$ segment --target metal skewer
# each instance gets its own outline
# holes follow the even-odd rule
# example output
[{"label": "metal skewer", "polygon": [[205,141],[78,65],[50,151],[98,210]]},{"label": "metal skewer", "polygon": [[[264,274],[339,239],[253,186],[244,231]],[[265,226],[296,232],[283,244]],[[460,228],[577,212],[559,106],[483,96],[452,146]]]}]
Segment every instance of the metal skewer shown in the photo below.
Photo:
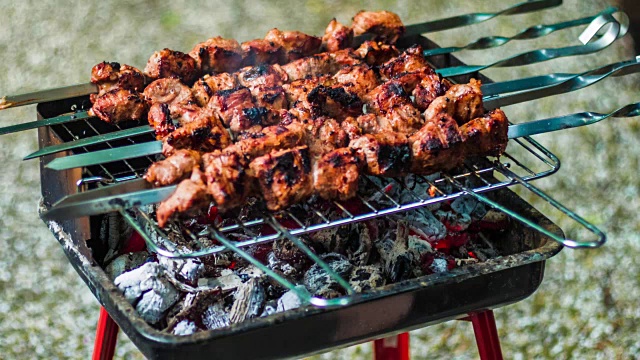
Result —
[{"label": "metal skewer", "polygon": [[[480,23],[502,15],[512,15],[528,13],[550,8],[558,6],[562,4],[562,0],[531,0],[516,4],[496,13],[476,13],[463,15],[417,24],[407,25],[405,36],[406,37],[432,32],[440,31]],[[97,88],[95,84],[89,83],[44,90],[25,94],[0,97],[0,110],[20,106],[52,101],[91,94],[97,92]]]},{"label": "metal skewer", "polygon": [[614,14],[620,10],[614,7],[609,7],[596,15],[554,24],[542,24],[533,26],[519,32],[515,35],[510,37],[496,36],[482,37],[466,45],[458,47],[445,47],[427,50],[422,53],[427,57],[452,53],[464,50],[483,50],[498,47],[506,44],[514,40],[527,40],[539,38],[546,36],[560,30],[588,24],[600,15],[607,14]]},{"label": "metal skewer", "polygon": [[[540,49],[527,52],[516,55],[485,65],[468,65],[452,67],[444,69],[437,69],[436,72],[444,77],[458,76],[478,72],[493,67],[509,67],[529,65],[564,57],[588,54],[599,51],[609,46],[618,38],[627,33],[629,20],[626,14],[620,12],[619,21],[608,14],[598,16],[584,31],[579,38],[583,45],[556,48]],[[597,39],[592,41],[597,35],[602,28],[606,28],[605,33]]]},{"label": "metal skewer", "polygon": [[[56,219],[61,220],[75,217],[95,215],[118,210],[123,207],[142,206],[160,202],[170,195],[175,189],[176,185],[158,188],[153,188],[143,179],[132,180],[65,197],[54,205],[50,210],[41,215],[43,219],[48,220]],[[626,118],[640,116],[640,101],[620,108],[610,113],[585,112],[528,122],[509,126],[508,137],[512,139],[592,124],[611,117]],[[65,167],[56,166],[52,167],[53,161],[46,166],[55,169],[60,169]],[[119,151],[128,147],[123,147],[111,151]],[[70,157],[53,160],[64,160]],[[152,144],[148,143],[133,146]]]}]

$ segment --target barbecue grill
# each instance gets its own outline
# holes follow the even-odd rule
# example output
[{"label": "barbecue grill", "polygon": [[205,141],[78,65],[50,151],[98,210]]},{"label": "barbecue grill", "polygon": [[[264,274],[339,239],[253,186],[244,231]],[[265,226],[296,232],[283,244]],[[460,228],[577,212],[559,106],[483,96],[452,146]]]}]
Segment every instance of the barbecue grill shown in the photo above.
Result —
[{"label": "barbecue grill", "polygon": [[[493,239],[503,256],[441,274],[393,284],[369,293],[330,300],[311,298],[310,302],[321,307],[308,306],[281,314],[234,325],[229,328],[180,337],[158,331],[140,319],[101,268],[110,235],[99,234],[104,215],[64,221],[49,221],[48,224],[75,268],[110,314],[144,354],[151,358],[168,358],[189,355],[213,354],[218,357],[263,358],[295,357],[324,351],[455,318],[477,311],[499,307],[521,300],[533,293],[542,280],[545,260],[561,251],[561,245],[552,240],[565,238],[559,228],[511,192],[506,187],[519,183],[555,203],[527,182],[555,173],[561,165],[555,156],[531,138],[524,137],[510,141],[510,149],[518,146],[518,156],[507,153],[500,160],[478,159],[466,164],[460,173],[421,179],[436,189],[437,195],[432,198],[422,198],[415,193],[412,201],[393,198],[382,189],[389,185],[405,189],[410,188],[403,179],[393,179],[381,185],[370,180],[380,196],[388,199],[389,207],[379,208],[360,197],[368,211],[356,214],[339,202],[332,204],[344,214],[341,218],[329,220],[323,212],[316,209],[313,220],[304,222],[291,211],[285,211],[275,216],[268,214],[261,218],[239,220],[234,224],[212,230],[211,235],[224,245],[202,249],[194,253],[182,253],[158,243],[156,235],[161,231],[145,213],[136,208],[122,210],[121,214],[145,239],[148,246],[159,254],[171,257],[193,257],[231,250],[242,254],[242,248],[284,236],[294,239],[299,235],[327,228],[407,211],[430,204],[463,196],[474,196],[515,216],[542,231],[538,232],[514,221],[501,239]],[[140,177],[154,160],[149,156],[65,171],[54,171],[45,167],[51,160],[69,154],[59,153],[41,158],[42,189],[43,199],[41,209],[44,213],[61,198],[79,191],[108,188],[109,184],[118,183]],[[41,148],[114,131],[114,127],[92,118],[38,129]],[[89,107],[88,97],[82,96],[38,104],[38,118],[42,119]],[[249,240],[237,243],[229,242],[225,234],[236,229],[249,229],[268,223],[277,233],[264,236],[258,235]],[[73,154],[90,152],[153,140],[152,135],[147,134],[74,149]],[[446,54],[431,59],[436,69],[464,65],[452,56]],[[403,44],[419,43],[427,49],[437,49],[436,45],[424,37],[415,36],[403,40]],[[489,84],[489,80],[476,72],[457,77],[456,81],[465,82],[474,76]],[[275,344],[267,349],[252,347],[257,338]],[[315,328],[321,336],[307,337],[304,329]],[[571,213],[567,213],[582,224],[594,229]],[[297,225],[292,227],[281,219],[293,220]],[[603,243],[602,236],[593,246]],[[477,195],[486,193],[486,199]]]}]

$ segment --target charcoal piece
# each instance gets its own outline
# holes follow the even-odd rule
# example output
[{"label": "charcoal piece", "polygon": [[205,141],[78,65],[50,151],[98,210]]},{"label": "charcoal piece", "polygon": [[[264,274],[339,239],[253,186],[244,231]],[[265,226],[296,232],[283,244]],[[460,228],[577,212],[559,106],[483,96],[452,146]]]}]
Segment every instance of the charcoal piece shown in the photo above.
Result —
[{"label": "charcoal piece", "polygon": [[254,265],[250,264],[238,270],[237,273],[239,277],[254,278],[262,279],[266,276],[264,272]]},{"label": "charcoal piece", "polygon": [[337,227],[333,227],[320,230],[312,233],[308,235],[309,240],[313,243],[320,246],[324,252],[335,253],[344,253],[350,241],[351,227],[349,226],[341,226]]},{"label": "charcoal piece", "polygon": [[451,211],[438,210],[434,214],[439,221],[442,222],[449,231],[460,232],[464,231],[468,228],[471,223],[471,219],[470,215],[463,213],[458,213]]},{"label": "charcoal piece", "polygon": [[288,278],[292,279],[297,278],[299,273],[293,266],[286,262],[279,260],[273,252],[270,252],[267,256],[268,265],[267,263],[268,268],[281,274]]},{"label": "charcoal piece", "polygon": [[310,266],[311,262],[307,255],[290,240],[285,238],[281,238],[273,242],[273,254],[280,260],[289,264],[299,271],[303,271]]},{"label": "charcoal piece", "polygon": [[[295,291],[289,290],[280,297],[277,302],[277,312],[281,312],[286,311],[297,308],[303,305],[302,299],[297,295]],[[309,293],[305,287],[301,285],[296,286],[296,290],[305,294],[309,295]]]},{"label": "charcoal piece", "polygon": [[456,213],[461,214],[466,214],[474,220],[481,219],[486,214],[488,210],[484,204],[478,201],[474,198],[470,196],[461,196],[456,199],[451,203],[451,207]]},{"label": "charcoal piece", "polygon": [[381,286],[385,285],[386,281],[383,272],[379,266],[371,265],[363,266],[354,267],[349,278],[349,282],[354,291],[359,293],[371,290]]},{"label": "charcoal piece", "polygon": [[261,314],[266,298],[264,288],[258,279],[252,278],[240,286],[236,290],[234,303],[229,314],[229,318],[232,323],[238,323],[257,316]]},{"label": "charcoal piece", "polygon": [[447,228],[431,213],[433,212],[421,208],[407,213],[403,216],[403,220],[407,221],[412,230],[431,241],[442,240],[447,234]]},{"label": "charcoal piece", "polygon": [[206,309],[202,315],[201,320],[206,329],[212,330],[228,326],[230,325],[229,315],[224,306],[223,302],[218,302],[211,305]]},{"label": "charcoal piece", "polygon": [[349,246],[346,251],[347,256],[351,262],[357,265],[366,265],[369,261],[373,248],[373,243],[369,228],[368,228],[367,224],[358,224],[355,229],[356,231],[351,232],[349,240]]},{"label": "charcoal piece", "polygon": [[174,328],[172,332],[174,335],[185,336],[190,335],[196,332],[198,329],[197,325],[193,322],[185,319],[178,323]]},{"label": "charcoal piece", "polygon": [[417,236],[409,235],[407,244],[408,250],[412,256],[413,270],[414,276],[418,277],[424,275],[424,274],[419,263],[422,256],[428,253],[432,253],[435,251],[429,242],[424,240]]},{"label": "charcoal piece", "polygon": [[156,324],[164,318],[164,314],[178,299],[180,294],[167,279],[159,279],[148,282],[152,283],[151,289],[143,294],[141,299],[137,302],[136,309],[137,313],[146,321],[151,324]]},{"label": "charcoal piece", "polygon": [[198,287],[205,287],[213,289],[218,288],[225,292],[235,289],[242,285],[242,279],[230,269],[221,270],[219,276],[212,278],[200,278],[198,281]]},{"label": "charcoal piece", "polygon": [[397,227],[395,231],[389,231],[379,240],[374,243],[377,249],[383,264],[384,273],[389,282],[397,282],[411,278],[413,274],[414,260],[413,256],[408,250],[408,240],[409,228],[406,221],[398,221]]},{"label": "charcoal piece", "polygon": [[[335,279],[328,274],[319,264],[314,264],[305,274],[304,279],[304,283],[311,294],[325,298],[332,298],[344,295],[344,290]],[[333,253],[321,255],[321,259],[327,263],[331,269],[333,271],[344,279],[348,279],[352,270],[353,266],[344,255]]]},{"label": "charcoal piece", "polygon": [[159,263],[165,267],[167,271],[177,279],[183,281],[192,286],[197,284],[198,278],[204,267],[200,261],[196,259],[174,259],[158,256]]},{"label": "charcoal piece", "polygon": [[114,280],[116,278],[120,275],[126,272],[136,268],[147,262],[152,260],[148,252],[144,251],[139,252],[129,253],[121,255],[115,259],[105,268],[105,272],[106,272],[110,279]]}]

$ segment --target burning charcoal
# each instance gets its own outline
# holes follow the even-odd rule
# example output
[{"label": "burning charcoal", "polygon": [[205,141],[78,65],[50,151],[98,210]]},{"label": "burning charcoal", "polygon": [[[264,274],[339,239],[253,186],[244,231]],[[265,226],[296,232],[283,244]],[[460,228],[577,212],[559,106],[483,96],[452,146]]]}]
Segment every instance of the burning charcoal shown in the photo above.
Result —
[{"label": "burning charcoal", "polygon": [[230,269],[222,269],[218,277],[214,278],[202,278],[198,279],[198,287],[207,287],[212,289],[217,288],[221,289],[224,292],[236,289],[237,288],[242,285],[242,279]]},{"label": "burning charcoal", "polygon": [[197,325],[193,322],[185,319],[178,323],[174,328],[172,332],[174,335],[185,336],[190,335],[196,332],[198,329]]},{"label": "burning charcoal", "polygon": [[469,215],[473,220],[481,219],[487,212],[486,206],[482,203],[478,201],[474,198],[470,196],[461,196],[456,199],[451,203],[451,207],[456,213]]},{"label": "burning charcoal", "polygon": [[120,256],[115,259],[106,267],[105,271],[112,280],[125,272],[129,271],[136,268],[140,266],[146,262],[151,260],[149,253],[145,251],[137,252],[124,254]]},{"label": "burning charcoal", "polygon": [[391,282],[396,282],[408,279],[412,276],[413,262],[412,254],[408,250],[408,241],[409,229],[406,221],[399,221],[395,233],[390,231],[381,239],[375,242],[376,247],[384,265],[384,272],[387,278]]},{"label": "burning charcoal", "polygon": [[434,214],[440,221],[449,231],[460,232],[466,230],[469,226],[471,222],[471,218],[468,214],[460,213],[456,213],[452,211],[448,211],[438,210]]},{"label": "burning charcoal", "polygon": [[337,227],[328,228],[309,234],[308,236],[311,242],[320,246],[321,249],[325,252],[344,253],[350,240],[351,228],[350,226],[341,226]]},{"label": "burning charcoal", "polygon": [[351,231],[350,241],[350,245],[346,252],[350,261],[358,265],[364,265],[368,263],[373,247],[373,243],[368,224],[358,224],[356,227],[356,231]]},{"label": "burning charcoal", "polygon": [[136,306],[136,310],[141,317],[150,324],[156,324],[164,318],[164,313],[179,299],[179,292],[165,279],[159,279],[154,281],[151,289],[143,294]]},{"label": "burning charcoal", "polygon": [[425,238],[431,241],[434,241],[442,239],[447,235],[447,228],[439,221],[434,216],[430,211],[421,208],[414,211],[408,212],[403,216],[403,220],[407,221],[413,231]]},{"label": "burning charcoal", "polygon": [[177,280],[183,281],[190,285],[194,285],[198,283],[198,278],[204,266],[198,259],[173,259],[159,256],[158,259],[160,264],[162,264],[170,274],[174,275]]},{"label": "burning charcoal", "polygon": [[[344,291],[337,281],[332,277],[318,264],[314,264],[305,274],[304,279],[304,283],[307,288],[313,295],[325,298],[333,298],[343,295]],[[345,256],[334,253],[321,255],[321,259],[327,263],[333,271],[344,279],[348,279],[352,270],[353,266]]]},{"label": "burning charcoal", "polygon": [[451,256],[436,252],[432,253],[427,253],[422,256],[421,261],[421,266],[422,270],[425,274],[440,273],[445,273],[452,269],[456,267],[455,259]]},{"label": "burning charcoal", "polygon": [[265,301],[265,292],[263,287],[258,279],[252,278],[237,288],[235,295],[235,299],[229,315],[229,318],[232,323],[238,323],[257,316],[261,314]]},{"label": "burning charcoal", "polygon": [[[295,309],[303,305],[303,301],[299,297],[292,289],[283,294],[277,302],[277,312],[283,312],[288,310]],[[307,294],[309,294],[306,288],[301,285],[296,286],[297,291]]]},{"label": "burning charcoal", "polygon": [[295,268],[286,262],[282,261],[277,258],[273,252],[272,252],[267,255],[268,264],[267,265],[270,269],[279,273],[283,275],[288,278],[297,278],[299,272]]},{"label": "burning charcoal", "polygon": [[201,319],[203,324],[207,330],[212,330],[228,326],[230,325],[229,315],[222,302],[217,302],[206,309],[202,315]]},{"label": "burning charcoal", "polygon": [[354,267],[349,278],[349,282],[352,287],[355,291],[359,293],[363,292],[385,285],[385,280],[384,275],[382,271],[378,266],[372,265]]},{"label": "burning charcoal", "polygon": [[297,270],[302,271],[310,265],[311,261],[304,253],[301,249],[297,247],[294,243],[287,239],[283,238],[273,241],[273,253],[278,259],[287,263],[294,267]]}]

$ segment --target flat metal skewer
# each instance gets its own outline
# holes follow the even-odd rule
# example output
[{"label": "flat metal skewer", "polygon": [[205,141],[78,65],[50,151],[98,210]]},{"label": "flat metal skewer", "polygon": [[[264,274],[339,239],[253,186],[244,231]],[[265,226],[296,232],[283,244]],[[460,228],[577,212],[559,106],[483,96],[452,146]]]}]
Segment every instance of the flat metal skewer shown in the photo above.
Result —
[{"label": "flat metal skewer", "polygon": [[[425,33],[440,31],[480,23],[502,15],[512,15],[529,13],[562,5],[562,0],[531,0],[516,4],[501,11],[493,13],[475,13],[463,15],[417,24],[407,25],[404,37],[408,37]],[[25,94],[0,97],[0,110],[21,106],[87,95],[98,92],[95,84],[89,83],[65,87],[43,90]]]},{"label": "flat metal skewer", "polygon": [[[153,188],[143,179],[136,179],[65,197],[52,206],[50,210],[40,215],[44,220],[63,219],[101,214],[122,209],[123,207],[140,206],[161,202],[173,192],[178,185],[157,188]],[[620,108],[610,113],[585,112],[528,122],[509,126],[508,137],[512,139],[592,124],[611,117],[626,118],[640,116],[640,101]],[[126,154],[130,152],[120,150],[131,147],[122,147],[110,151]],[[60,170],[64,167],[56,166],[52,167],[50,162],[47,167]],[[132,145],[133,146],[153,144],[151,143]],[[70,157],[53,160],[64,160]]]},{"label": "flat metal skewer", "polygon": [[595,15],[573,20],[551,24],[541,24],[530,27],[519,32],[511,37],[497,36],[482,37],[466,45],[462,46],[444,47],[426,50],[423,53],[425,57],[447,54],[465,50],[483,50],[502,46],[514,40],[527,40],[539,38],[549,35],[557,31],[574,27],[588,24],[600,15],[607,14],[614,14],[620,10],[615,7],[610,7]]},{"label": "flat metal skewer", "polygon": [[[497,61],[484,65],[468,65],[452,67],[444,69],[437,69],[436,72],[444,77],[451,77],[474,73],[494,67],[511,67],[529,65],[564,57],[582,55],[593,53],[602,50],[610,45],[627,32],[629,20],[627,15],[621,12],[619,14],[620,20],[616,20],[612,15],[606,14],[598,16],[584,31],[580,36],[580,40],[583,45],[554,48],[540,49],[522,53]],[[604,28],[607,28],[602,36],[596,35]]]}]

